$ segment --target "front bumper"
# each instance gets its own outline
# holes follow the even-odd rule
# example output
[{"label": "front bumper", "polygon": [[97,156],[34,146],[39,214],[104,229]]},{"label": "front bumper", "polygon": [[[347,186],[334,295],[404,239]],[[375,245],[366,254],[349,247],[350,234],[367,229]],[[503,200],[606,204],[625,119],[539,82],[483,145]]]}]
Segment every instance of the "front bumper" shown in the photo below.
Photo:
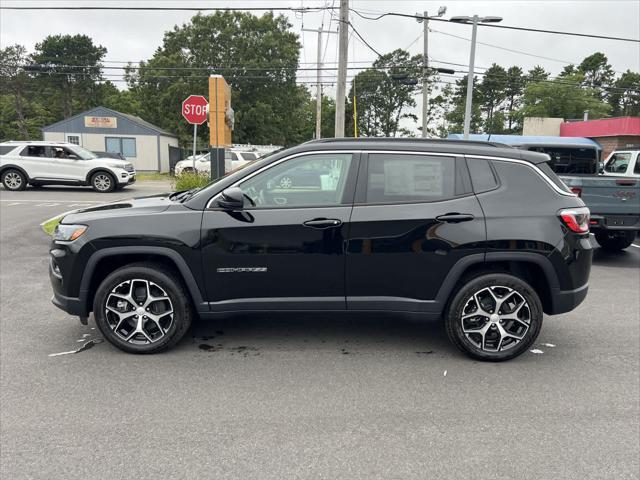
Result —
[{"label": "front bumper", "polygon": [[128,185],[136,182],[136,173],[135,171],[131,172],[124,171],[120,171],[117,176],[119,185]]}]

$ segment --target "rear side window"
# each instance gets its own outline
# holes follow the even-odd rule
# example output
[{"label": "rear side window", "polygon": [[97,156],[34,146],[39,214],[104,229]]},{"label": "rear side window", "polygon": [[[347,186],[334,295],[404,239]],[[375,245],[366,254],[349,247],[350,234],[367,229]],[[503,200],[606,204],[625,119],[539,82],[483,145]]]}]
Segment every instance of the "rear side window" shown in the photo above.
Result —
[{"label": "rear side window", "polygon": [[27,146],[26,148],[22,150],[21,155],[21,156],[38,157],[46,157],[46,150],[45,146]]},{"label": "rear side window", "polygon": [[431,202],[445,200],[467,192],[458,171],[463,169],[456,167],[457,160],[453,157],[444,157],[395,153],[383,154],[369,154],[368,161],[366,203],[396,203]]},{"label": "rear side window", "polygon": [[638,154],[636,158],[636,161],[634,169],[634,174],[640,174],[640,154]]},{"label": "rear side window", "polygon": [[549,164],[545,162],[543,163],[537,164],[537,167],[559,188],[564,191],[572,193],[571,191],[564,183],[556,174],[549,165]]},{"label": "rear side window", "polygon": [[17,147],[13,146],[9,145],[0,145],[0,155],[5,155]]},{"label": "rear side window", "polygon": [[467,163],[471,177],[475,193],[480,193],[492,190],[498,186],[498,183],[494,173],[488,160],[480,159],[468,159]]}]

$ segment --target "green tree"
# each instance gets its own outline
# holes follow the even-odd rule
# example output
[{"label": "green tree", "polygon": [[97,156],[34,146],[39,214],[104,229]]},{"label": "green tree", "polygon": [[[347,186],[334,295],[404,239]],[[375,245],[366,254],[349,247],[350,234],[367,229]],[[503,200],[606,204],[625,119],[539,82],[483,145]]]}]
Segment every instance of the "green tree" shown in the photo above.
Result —
[{"label": "green tree", "polygon": [[[241,11],[229,11],[194,16],[189,23],[178,26],[165,34],[162,45],[148,62],[143,63],[139,71],[131,72],[129,76],[131,89],[139,100],[144,118],[178,134],[186,144],[192,128],[181,119],[180,104],[190,94],[201,94],[208,97],[208,75],[213,73],[222,74],[232,88],[232,106],[235,112],[234,143],[269,143],[289,145],[303,140],[308,125],[300,125],[291,120],[307,119],[304,113],[309,96],[308,90],[296,86],[296,71],[298,67],[300,46],[297,35],[291,31],[286,17],[268,13],[259,17]],[[207,144],[205,129],[201,129],[203,141]]]},{"label": "green tree", "polygon": [[606,88],[612,85],[615,75],[613,70],[607,59],[606,55],[600,52],[597,52],[584,59],[578,67],[578,71],[584,75],[583,85],[597,90],[598,96],[602,99],[607,98],[607,92]]},{"label": "green tree", "polygon": [[540,66],[536,66],[528,72],[525,79],[525,83],[534,83],[543,81],[548,79],[550,73]]},{"label": "green tree", "polygon": [[[502,103],[506,100],[508,83],[507,72],[504,68],[494,63],[485,73],[478,87],[478,97],[476,101],[480,102],[482,110],[485,116],[485,131],[491,133],[496,133],[504,131],[504,124],[499,126],[499,122],[493,120],[494,112],[501,108]],[[503,122],[504,122],[504,115],[500,115]]]},{"label": "green tree", "polygon": [[522,69],[518,66],[512,66],[507,71],[507,83],[505,91],[507,116],[506,117],[507,126],[506,133],[515,133],[521,130],[521,125],[522,119],[520,111],[524,89],[525,80]]},{"label": "green tree", "polygon": [[59,100],[60,113],[62,118],[67,118],[78,112],[97,105],[98,97],[98,82],[102,79],[101,62],[107,51],[104,47],[95,45],[90,37],[83,35],[56,35],[47,37],[41,42],[36,45],[33,60],[37,66],[35,74],[43,88],[47,89],[51,96]]},{"label": "green tree", "polygon": [[421,56],[417,55],[412,58],[406,50],[398,49],[380,57],[374,62],[372,67],[357,74],[352,82],[352,86],[348,97],[352,102],[354,81],[356,86],[358,123],[359,136],[377,136],[394,137],[401,133],[405,135],[409,132],[400,126],[401,120],[406,119],[417,120],[416,114],[406,113],[407,108],[416,106],[414,95],[420,88],[417,80],[421,75]]},{"label": "green tree", "polygon": [[582,118],[584,110],[589,110],[589,118],[600,118],[607,115],[611,107],[600,99],[593,89],[582,87],[584,79],[583,74],[577,73],[563,78],[562,81],[552,81],[531,83],[526,87],[524,95],[523,115],[535,117],[555,117],[568,119]]},{"label": "green tree", "polygon": [[609,102],[612,107],[612,116],[640,116],[640,73],[627,70],[613,84],[614,88],[609,97]]},{"label": "green tree", "polygon": [[[465,108],[467,89],[467,74],[465,76],[457,80],[451,98],[452,109],[447,113],[446,118],[449,124],[448,129],[450,133],[463,133]],[[470,125],[470,133],[479,133],[482,129],[483,121],[479,98],[478,79],[474,75],[473,84],[473,98]]]}]

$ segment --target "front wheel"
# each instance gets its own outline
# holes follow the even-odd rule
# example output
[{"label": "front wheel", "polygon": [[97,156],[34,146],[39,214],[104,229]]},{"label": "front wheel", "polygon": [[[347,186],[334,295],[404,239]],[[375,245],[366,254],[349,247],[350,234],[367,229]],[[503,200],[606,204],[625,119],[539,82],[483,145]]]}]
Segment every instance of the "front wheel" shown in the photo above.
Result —
[{"label": "front wheel", "polygon": [[108,193],[114,191],[116,187],[116,182],[114,177],[110,174],[106,172],[96,172],[91,178],[91,185],[95,191],[102,193]]},{"label": "front wheel", "polygon": [[108,341],[120,349],[130,353],[146,354],[159,352],[171,348],[182,338],[190,327],[192,315],[189,299],[182,283],[176,275],[158,267],[154,264],[140,263],[121,268],[108,275],[98,288],[94,300],[93,310],[97,326]]},{"label": "front wheel", "polygon": [[598,231],[594,233],[598,243],[604,250],[611,251],[619,251],[627,248],[632,244],[636,236],[636,231],[620,231],[616,232],[604,231]]},{"label": "front wheel", "polygon": [[535,341],[540,331],[543,319],[542,306],[539,297],[529,284],[514,276],[507,274],[487,274],[475,278],[464,285],[457,291],[446,312],[445,323],[447,334],[452,343],[472,358],[487,361],[502,361],[511,359],[525,352]]}]

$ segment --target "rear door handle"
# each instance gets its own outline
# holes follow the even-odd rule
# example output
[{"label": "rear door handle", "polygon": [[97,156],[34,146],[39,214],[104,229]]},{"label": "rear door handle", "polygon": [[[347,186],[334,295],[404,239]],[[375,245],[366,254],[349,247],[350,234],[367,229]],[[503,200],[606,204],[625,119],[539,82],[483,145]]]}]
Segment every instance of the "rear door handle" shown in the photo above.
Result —
[{"label": "rear door handle", "polygon": [[471,214],[449,213],[435,217],[437,221],[449,223],[457,223],[469,221],[474,220],[474,216]]},{"label": "rear door handle", "polygon": [[342,220],[337,219],[317,218],[315,219],[306,221],[302,224],[308,227],[319,229],[324,229],[329,228],[336,227],[342,224]]}]

